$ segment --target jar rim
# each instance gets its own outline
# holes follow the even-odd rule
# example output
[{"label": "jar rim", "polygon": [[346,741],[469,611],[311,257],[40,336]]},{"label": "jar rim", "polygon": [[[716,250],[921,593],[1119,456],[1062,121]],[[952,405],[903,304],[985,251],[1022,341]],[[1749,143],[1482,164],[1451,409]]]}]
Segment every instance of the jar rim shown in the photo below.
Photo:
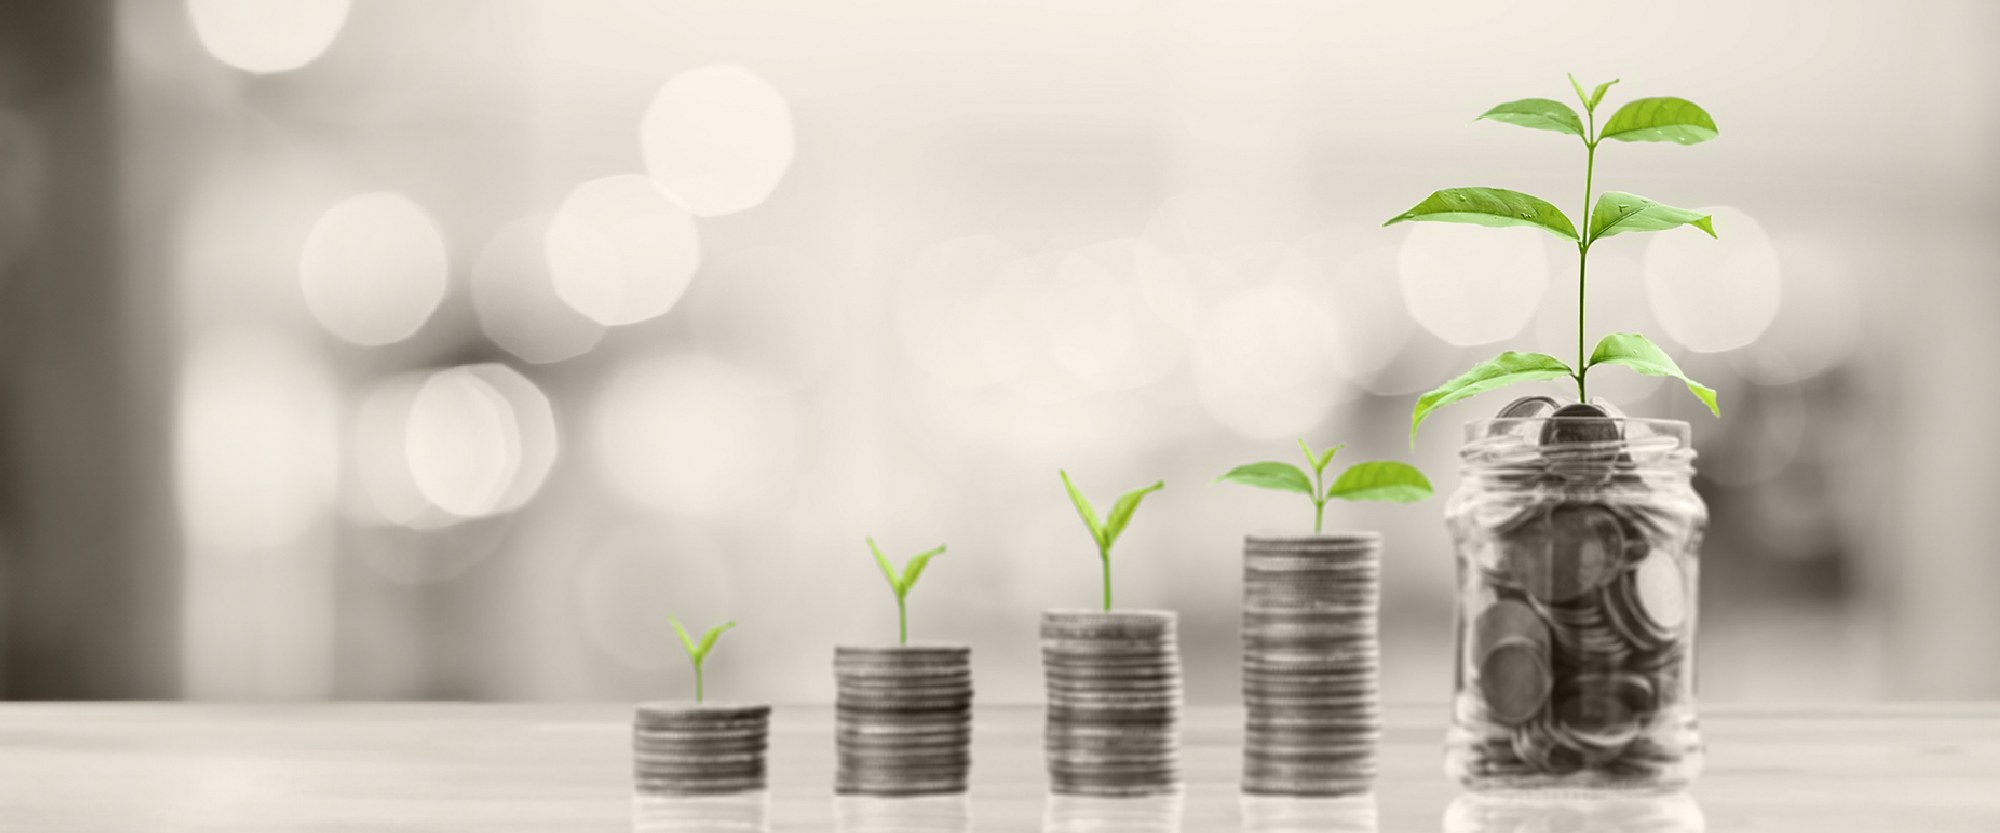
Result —
[{"label": "jar rim", "polygon": [[1649,429],[1646,433],[1656,436],[1672,436],[1681,440],[1684,444],[1691,440],[1692,427],[1686,420],[1635,417],[1497,417],[1469,420],[1465,424],[1465,436],[1469,441],[1492,435],[1497,427],[1508,433],[1528,426],[1555,423],[1567,424],[1590,422],[1608,422],[1622,427],[1637,426]]}]

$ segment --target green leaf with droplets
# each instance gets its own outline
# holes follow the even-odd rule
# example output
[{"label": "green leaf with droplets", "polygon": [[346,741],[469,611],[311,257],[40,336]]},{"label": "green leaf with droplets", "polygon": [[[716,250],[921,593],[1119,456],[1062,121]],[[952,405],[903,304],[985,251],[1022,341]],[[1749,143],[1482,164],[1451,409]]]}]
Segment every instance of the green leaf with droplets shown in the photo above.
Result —
[{"label": "green leaf with droplets", "polygon": [[1698,229],[1716,238],[1711,215],[1659,203],[1638,195],[1621,192],[1606,192],[1599,198],[1590,218],[1589,239],[1593,241],[1625,232],[1661,231],[1687,225]]},{"label": "green leaf with droplets", "polygon": [[1522,353],[1509,351],[1479,364],[1458,377],[1422,395],[1413,411],[1410,432],[1410,442],[1414,446],[1418,426],[1436,408],[1476,395],[1517,383],[1569,377],[1574,374],[1569,366],[1555,357],[1538,353]]},{"label": "green leaf with droplets", "polygon": [[1599,140],[1674,142],[1683,145],[1700,143],[1714,138],[1719,134],[1712,117],[1702,108],[1687,100],[1673,97],[1640,98],[1629,102],[1617,110],[1599,132]]},{"label": "green leaf with droplets", "polygon": [[1589,360],[1589,368],[1604,364],[1622,365],[1648,376],[1673,378],[1682,381],[1691,393],[1704,403],[1716,417],[1720,416],[1717,394],[1713,389],[1689,378],[1663,350],[1643,336],[1633,333],[1614,333],[1604,337],[1595,348]]},{"label": "green leaf with droplets", "polygon": [[1313,495],[1313,484],[1304,471],[1293,465],[1281,462],[1267,461],[1237,466],[1218,478],[1216,482],[1230,482],[1254,487]]},{"label": "green leaf with droplets", "polygon": [[1490,120],[1535,129],[1568,134],[1581,138],[1585,138],[1585,129],[1581,118],[1570,108],[1559,102],[1544,98],[1531,98],[1501,103],[1480,116],[1475,120]]},{"label": "green leaf with droplets", "polygon": [[1390,461],[1359,462],[1345,470],[1328,488],[1327,497],[1357,501],[1361,500],[1401,502],[1413,502],[1423,500],[1433,494],[1432,484],[1418,469],[1405,463]]},{"label": "green leaf with droplets", "polygon": [[1407,221],[1428,221],[1466,223],[1492,227],[1530,227],[1541,228],[1566,240],[1577,241],[1576,227],[1563,212],[1545,200],[1525,193],[1496,188],[1468,187],[1437,191],[1409,210],[1385,222],[1385,226]]}]

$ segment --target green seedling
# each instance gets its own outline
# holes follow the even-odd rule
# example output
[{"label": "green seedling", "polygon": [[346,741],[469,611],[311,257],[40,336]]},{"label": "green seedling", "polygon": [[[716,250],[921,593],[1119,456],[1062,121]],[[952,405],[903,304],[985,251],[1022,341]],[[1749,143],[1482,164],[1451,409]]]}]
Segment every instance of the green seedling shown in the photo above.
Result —
[{"label": "green seedling", "polygon": [[670,621],[692,663],[695,675],[696,704],[702,703],[704,696],[703,668],[705,659],[712,650],[722,633],[737,626],[734,620],[708,629],[697,642],[677,618],[670,616]]},{"label": "green seedling", "polygon": [[1586,373],[1605,364],[1621,365],[1645,375],[1680,379],[1717,417],[1720,413],[1715,391],[1687,377],[1667,354],[1641,334],[1616,332],[1603,338],[1586,358],[1584,350],[1586,272],[1589,252],[1599,240],[1628,232],[1649,232],[1689,226],[1715,237],[1712,216],[1621,192],[1604,192],[1592,207],[1595,154],[1602,140],[1664,142],[1690,145],[1716,138],[1718,131],[1710,114],[1692,102],[1674,97],[1641,98],[1625,103],[1598,129],[1594,112],[1615,80],[1597,85],[1588,94],[1572,75],[1569,81],[1586,113],[1581,119],[1569,106],[1551,99],[1533,98],[1501,103],[1478,118],[1578,137],[1586,151],[1582,230],[1552,203],[1526,193],[1496,188],[1456,188],[1437,191],[1405,213],[1389,219],[1384,226],[1407,221],[1442,221],[1494,227],[1537,227],[1575,244],[1579,254],[1576,366],[1542,353],[1504,352],[1421,396],[1411,416],[1411,442],[1413,446],[1418,426],[1437,407],[1518,382],[1573,378],[1580,401],[1587,401]]},{"label": "green seedling", "polygon": [[1126,493],[1117,499],[1109,515],[1101,522],[1090,503],[1073,484],[1065,471],[1059,471],[1067,493],[1089,531],[1097,548],[1102,567],[1103,587],[1103,608],[1107,611],[1112,609],[1112,578],[1110,557],[1112,546],[1129,524],[1132,516],[1145,496],[1164,488],[1163,481]]},{"label": "green seedling", "polygon": [[1357,463],[1347,468],[1330,484],[1324,484],[1324,472],[1336,453],[1344,448],[1344,444],[1328,448],[1317,454],[1301,439],[1297,442],[1313,471],[1310,479],[1302,468],[1289,463],[1270,461],[1239,465],[1218,478],[1215,482],[1229,482],[1261,488],[1306,494],[1315,506],[1313,533],[1321,533],[1325,505],[1330,500],[1413,502],[1432,496],[1433,487],[1421,471],[1407,464],[1393,461],[1373,461]]},{"label": "green seedling", "polygon": [[896,596],[899,615],[899,645],[908,645],[908,635],[906,597],[933,558],[946,552],[946,547],[942,545],[911,557],[898,574],[870,536],[867,542],[881,571]]}]

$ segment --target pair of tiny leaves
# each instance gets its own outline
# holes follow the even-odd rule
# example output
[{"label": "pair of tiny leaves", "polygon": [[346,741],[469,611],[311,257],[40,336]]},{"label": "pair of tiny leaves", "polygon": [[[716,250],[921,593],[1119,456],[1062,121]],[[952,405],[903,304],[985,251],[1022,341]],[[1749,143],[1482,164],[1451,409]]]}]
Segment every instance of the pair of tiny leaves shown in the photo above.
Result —
[{"label": "pair of tiny leaves", "polygon": [[[1317,504],[1330,499],[1413,502],[1428,498],[1433,492],[1433,487],[1421,471],[1407,464],[1391,461],[1374,461],[1358,463],[1349,467],[1320,493],[1316,491],[1313,481],[1303,469],[1288,463],[1273,461],[1264,461],[1237,466],[1218,478],[1216,482],[1230,482],[1261,488],[1305,494]],[[1316,473],[1323,473],[1331,458],[1345,445],[1335,445],[1316,455],[1301,439],[1300,446]]]},{"label": "pair of tiny leaves", "polygon": [[946,546],[942,545],[910,557],[899,574],[894,568],[870,536],[866,539],[878,566],[898,599],[903,600],[925,570],[931,559],[946,552]]},{"label": "pair of tiny leaves", "polygon": [[1074,485],[1065,471],[1059,471],[1067,493],[1093,538],[1102,558],[1108,558],[1112,546],[1129,524],[1132,516],[1145,496],[1164,488],[1164,481],[1158,481],[1148,486],[1125,493],[1117,499],[1108,515],[1101,521],[1091,504]]},{"label": "pair of tiny leaves", "polygon": [[669,616],[670,621],[686,651],[695,665],[699,667],[712,650],[722,633],[735,627],[737,623],[733,620],[708,629],[697,642],[677,618]]},{"label": "pair of tiny leaves", "polygon": [[[1673,97],[1639,98],[1625,104],[1605,124],[1594,140],[1653,141],[1694,144],[1716,138],[1719,133],[1711,116],[1699,106],[1685,99]],[[1593,142],[1579,116],[1565,104],[1546,98],[1529,98],[1499,104],[1477,118],[1572,135],[1588,143]],[[1608,84],[1598,87],[1598,98]]]},{"label": "pair of tiny leaves", "polygon": [[[1421,396],[1412,415],[1411,440],[1413,445],[1418,427],[1435,408],[1515,383],[1575,377],[1579,374],[1561,360],[1547,354],[1507,352],[1474,367],[1458,377]],[[1720,413],[1716,391],[1688,377],[1666,353],[1643,336],[1633,333],[1614,333],[1603,337],[1589,357],[1585,370],[1608,364],[1625,366],[1643,375],[1672,378],[1680,381],[1718,417]]]}]

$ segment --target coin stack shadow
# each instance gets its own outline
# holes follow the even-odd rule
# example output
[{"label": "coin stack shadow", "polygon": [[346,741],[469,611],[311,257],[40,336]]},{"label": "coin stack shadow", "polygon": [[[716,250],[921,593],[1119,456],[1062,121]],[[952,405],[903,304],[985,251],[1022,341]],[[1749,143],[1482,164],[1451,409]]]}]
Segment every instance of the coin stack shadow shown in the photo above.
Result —
[{"label": "coin stack shadow", "polygon": [[954,794],[966,791],[970,765],[972,686],[969,647],[956,645],[916,645],[883,647],[835,647],[837,767],[835,785],[836,794],[887,797]]},{"label": "coin stack shadow", "polygon": [[1045,749],[1052,793],[1059,796],[1132,797],[1165,795],[1179,792],[1178,717],[1184,694],[1176,637],[1176,613],[1165,611],[1051,611],[1044,611],[1040,632],[1047,687]]},{"label": "coin stack shadow", "polygon": [[1245,537],[1243,636],[1244,644],[1243,690],[1247,710],[1243,792],[1252,795],[1311,797],[1353,796],[1370,792],[1377,771],[1376,749],[1381,733],[1377,623],[1381,536],[1373,532],[1285,536],[1253,535]]},{"label": "coin stack shadow", "polygon": [[634,722],[635,790],[642,797],[720,796],[761,790],[766,787],[766,760],[770,707],[762,705],[656,703],[639,705]]}]

